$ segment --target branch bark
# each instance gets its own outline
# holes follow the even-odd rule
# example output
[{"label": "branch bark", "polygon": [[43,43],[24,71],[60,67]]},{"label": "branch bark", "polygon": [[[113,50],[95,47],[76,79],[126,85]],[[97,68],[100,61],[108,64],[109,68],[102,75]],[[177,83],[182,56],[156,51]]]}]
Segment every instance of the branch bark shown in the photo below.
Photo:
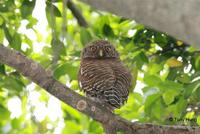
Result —
[{"label": "branch bark", "polygon": [[199,49],[200,49],[200,38],[199,40],[200,34],[199,26],[200,22],[200,11],[199,13],[200,1],[198,0],[188,0],[184,1],[180,0],[168,0],[164,1],[158,0],[80,0],[88,4],[97,9],[113,13],[117,15],[122,16],[126,18],[133,19],[140,23],[152,28],[158,31],[161,31],[170,35],[176,38],[194,46]]},{"label": "branch bark", "polygon": [[[21,73],[21,74],[37,84],[41,87],[43,88],[49,93],[53,95],[65,103],[69,105],[79,111],[83,113],[97,121],[103,124],[103,125],[112,126],[112,128],[115,128],[115,131],[121,131],[126,134],[151,134],[149,133],[158,134],[194,134],[199,134],[200,132],[200,128],[198,127],[176,126],[163,126],[151,124],[147,124],[133,123],[122,118],[112,113],[97,103],[85,97],[80,95],[59,82],[54,79],[52,75],[53,73],[49,70],[45,70],[41,65],[34,61],[28,58],[24,55],[19,52],[15,51],[3,46],[4,45],[0,45],[0,63],[5,64],[11,67],[12,67]],[[115,133],[114,131],[113,134]]]}]

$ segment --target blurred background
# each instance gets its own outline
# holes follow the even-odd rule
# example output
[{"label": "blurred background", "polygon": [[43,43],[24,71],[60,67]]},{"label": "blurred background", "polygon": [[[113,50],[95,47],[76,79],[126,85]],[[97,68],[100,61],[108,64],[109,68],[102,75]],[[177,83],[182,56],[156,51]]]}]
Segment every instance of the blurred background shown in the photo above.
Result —
[{"label": "blurred background", "polygon": [[[68,2],[67,0],[5,0],[0,2],[0,43],[21,52],[25,55],[41,64],[44,68],[53,70],[54,78],[81,94],[79,90],[77,79],[77,72],[80,62],[80,54],[83,47],[89,42],[98,39],[103,39],[108,40],[113,43],[121,55],[121,58],[131,71],[134,78],[129,98],[127,104],[120,109],[114,111],[115,113],[131,121],[145,122],[159,124],[200,126],[200,52],[191,46],[169,36],[137,23],[133,20],[129,20],[109,13],[96,10],[87,5],[76,0]],[[21,75],[18,71],[5,65],[0,64],[0,133],[5,134],[89,134],[103,134],[103,129],[99,123],[66,105],[26,78]],[[76,16],[74,12],[82,14],[84,16]]]}]

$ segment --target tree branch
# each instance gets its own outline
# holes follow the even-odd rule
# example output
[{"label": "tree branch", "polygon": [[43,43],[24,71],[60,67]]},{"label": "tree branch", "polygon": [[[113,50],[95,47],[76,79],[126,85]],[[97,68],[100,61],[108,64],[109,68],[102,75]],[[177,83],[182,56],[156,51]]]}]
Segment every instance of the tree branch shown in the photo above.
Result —
[{"label": "tree branch", "polygon": [[102,124],[103,127],[106,134],[117,134],[115,127],[116,126],[111,126],[107,124]]},{"label": "tree branch", "polygon": [[139,24],[140,23],[157,30],[157,31],[161,31],[168,34],[193,46],[199,49],[200,49],[200,39],[199,41],[200,34],[199,25],[200,21],[200,17],[198,9],[200,4],[198,0],[190,0],[186,1],[178,0],[167,0],[163,1],[159,0],[80,0],[88,4],[97,9],[104,11],[110,12],[123,17],[136,20]]},{"label": "tree branch", "polygon": [[53,73],[49,70],[45,70],[41,65],[34,61],[30,59],[29,59],[24,55],[19,52],[10,49],[5,47],[2,45],[0,45],[0,63],[5,64],[11,67],[12,67],[18,71],[24,76],[28,78],[43,88],[49,93],[53,95],[62,101],[67,104],[97,121],[105,125],[114,127],[116,131],[121,131],[126,134],[151,134],[149,133],[158,134],[194,134],[200,133],[200,128],[196,127],[178,126],[164,126],[149,124],[132,123],[120,117],[115,115],[97,103],[87,98],[80,95],[59,82],[54,79],[52,75]]},{"label": "tree branch", "polygon": [[83,27],[88,27],[88,25],[86,21],[79,10],[78,10],[74,4],[71,0],[68,0],[67,3],[68,8],[69,8],[74,16],[77,20],[79,25]]}]

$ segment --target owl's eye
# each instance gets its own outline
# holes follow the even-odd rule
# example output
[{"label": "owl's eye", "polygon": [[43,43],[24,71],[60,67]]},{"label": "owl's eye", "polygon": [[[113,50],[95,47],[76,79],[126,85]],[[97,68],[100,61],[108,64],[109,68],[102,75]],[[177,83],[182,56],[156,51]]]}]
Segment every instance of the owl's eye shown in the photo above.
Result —
[{"label": "owl's eye", "polygon": [[110,46],[106,46],[106,49],[108,52],[111,51],[111,47]]},{"label": "owl's eye", "polygon": [[90,48],[91,51],[96,51],[96,47],[92,46]]}]

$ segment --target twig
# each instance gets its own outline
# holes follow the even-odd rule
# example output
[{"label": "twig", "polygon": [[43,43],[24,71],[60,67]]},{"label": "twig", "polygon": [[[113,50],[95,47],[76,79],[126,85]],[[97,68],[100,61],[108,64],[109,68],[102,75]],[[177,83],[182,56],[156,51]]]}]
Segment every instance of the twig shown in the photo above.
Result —
[{"label": "twig", "polygon": [[74,18],[75,16],[77,20],[79,25],[83,27],[88,27],[88,25],[86,21],[79,10],[78,10],[74,4],[71,0],[68,0],[67,2],[67,6],[71,11],[74,16]]},{"label": "twig", "polygon": [[152,134],[150,133],[157,134],[199,134],[200,132],[200,128],[198,127],[180,126],[165,126],[149,124],[132,123],[112,113],[105,108],[99,104],[87,98],[82,96],[54,79],[52,75],[53,73],[49,70],[45,70],[41,65],[34,61],[30,59],[29,59],[24,55],[19,52],[10,49],[5,47],[2,45],[0,45],[0,63],[8,65],[8,66],[12,67],[18,71],[24,76],[28,78],[43,88],[49,93],[53,95],[65,103],[69,105],[79,111],[83,113],[97,121],[105,125],[115,127],[116,131],[121,131],[125,134]]},{"label": "twig", "polygon": [[[50,23],[51,29],[51,34],[52,38],[51,45],[53,52],[52,57],[53,55],[51,67],[53,70],[57,64],[58,61],[60,57],[60,52],[61,48],[60,46],[62,45],[58,44],[57,43],[58,38],[57,40],[56,27],[56,21],[55,14],[53,8],[53,7],[52,5],[50,9],[50,13],[51,25]],[[56,0],[52,0],[53,2]],[[51,2],[50,4],[52,4]]]}]

